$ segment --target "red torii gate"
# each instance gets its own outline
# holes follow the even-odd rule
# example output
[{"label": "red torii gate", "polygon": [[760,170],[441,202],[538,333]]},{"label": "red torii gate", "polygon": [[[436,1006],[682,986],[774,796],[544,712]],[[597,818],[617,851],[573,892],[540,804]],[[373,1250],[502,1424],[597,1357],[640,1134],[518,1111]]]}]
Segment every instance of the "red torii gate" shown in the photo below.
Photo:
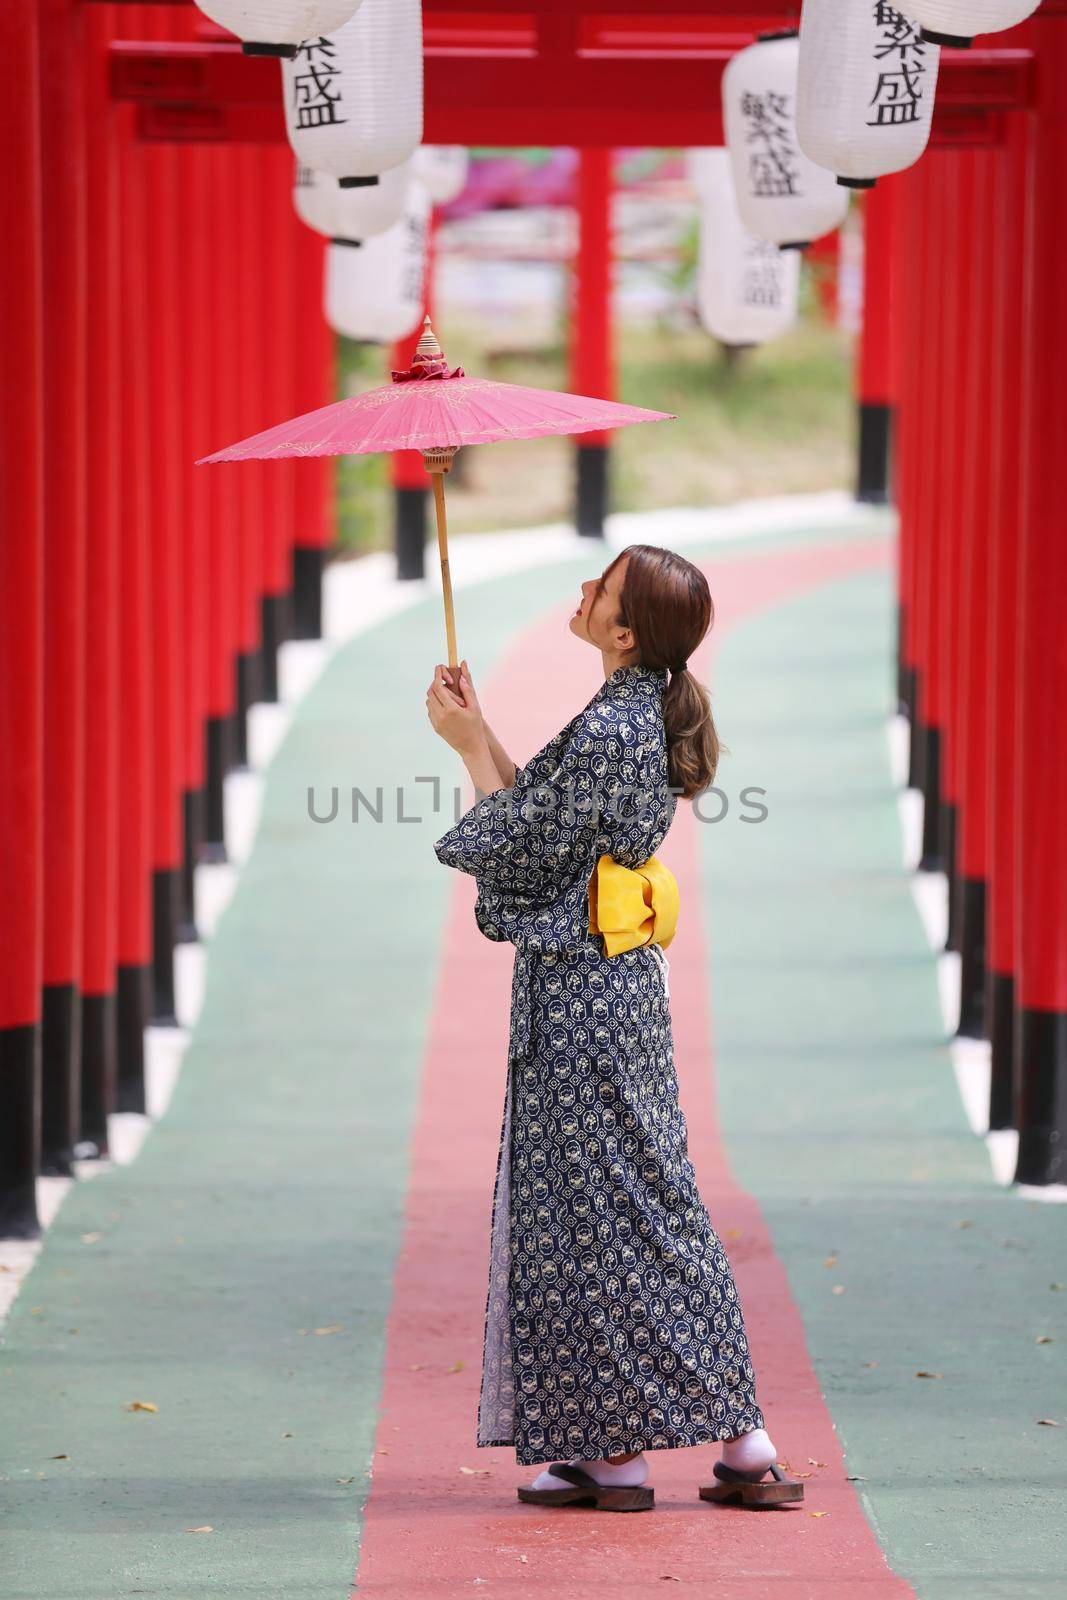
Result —
[{"label": "red torii gate", "polygon": [[[212,445],[327,398],[330,346],[317,313],[301,321],[301,341],[275,336],[320,299],[321,245],[292,218],[275,65],[243,56],[189,6],[80,5],[77,0],[8,0],[0,24],[12,85],[0,111],[9,163],[9,244],[0,259],[8,326],[0,434],[0,762],[0,864],[6,894],[0,951],[0,1229],[35,1232],[34,1178],[42,1164],[42,1049],[45,1168],[64,1172],[78,1138],[106,1149],[107,1113],[144,1103],[140,1040],[146,1015],[171,1012],[173,940],[191,932],[193,862],[222,849],[221,776],[238,756],[247,701],[268,694],[297,573],[317,575],[329,536],[329,478],[319,463],[197,475],[190,463]],[[890,339],[866,342],[865,398],[899,407],[896,483],[901,515],[901,683],[926,803],[928,862],[945,864],[958,891],[953,931],[965,959],[964,1029],[981,1030],[987,1000],[995,1055],[991,1125],[1020,1129],[1019,1179],[1062,1181],[1067,1084],[1067,725],[1065,479],[1067,308],[1061,289],[1065,244],[1067,7],[1047,0],[1032,23],[971,53],[944,51],[932,151],[910,172],[880,185],[866,203],[895,208],[891,247],[868,251],[868,297]],[[441,142],[693,145],[721,141],[717,87],[723,63],[758,32],[788,23],[780,8],[733,13],[709,0],[673,0],[662,14],[643,0],[612,0],[607,12],[561,0],[426,0],[426,139]],[[607,251],[593,239],[587,256],[603,274]],[[122,608],[149,605],[152,627]]]}]

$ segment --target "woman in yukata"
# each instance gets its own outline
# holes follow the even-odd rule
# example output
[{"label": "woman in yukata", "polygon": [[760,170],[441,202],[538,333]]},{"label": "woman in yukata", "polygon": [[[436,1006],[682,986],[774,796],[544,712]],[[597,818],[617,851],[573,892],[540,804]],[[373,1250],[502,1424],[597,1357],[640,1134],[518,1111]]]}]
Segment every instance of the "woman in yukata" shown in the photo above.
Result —
[{"label": "woman in yukata", "polygon": [[[673,878],[652,858],[669,830],[679,795],[688,799],[712,785],[719,750],[708,694],[686,667],[714,617],[709,587],[700,569],[668,550],[632,544],[598,578],[585,581],[569,630],[601,653],[605,681],[583,708],[524,766],[517,768],[482,715],[466,661],[455,684],[448,667],[438,666],[426,697],[430,724],[460,756],[481,798],[434,844],[438,860],[477,879],[476,923],[487,938],[515,945],[507,1087],[495,1191],[477,1444],[514,1446],[520,1465],[552,1463],[518,1492],[520,1500],[545,1505],[584,1504],[619,1512],[653,1507],[646,1451],[721,1442],[715,1484],[699,1490],[703,1499],[760,1506],[802,1499],[803,1485],[783,1476],[757,1400],[742,1311],[729,1262],[698,1193],[679,1102],[663,950],[677,907]],[[603,903],[640,908],[601,932]]]}]

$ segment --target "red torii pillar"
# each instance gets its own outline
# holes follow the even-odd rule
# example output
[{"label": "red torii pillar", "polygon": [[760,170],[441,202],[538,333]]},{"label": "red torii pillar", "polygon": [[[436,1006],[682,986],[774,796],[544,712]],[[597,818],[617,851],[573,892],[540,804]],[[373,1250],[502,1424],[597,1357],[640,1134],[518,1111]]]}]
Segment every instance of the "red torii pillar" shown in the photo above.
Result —
[{"label": "red torii pillar", "polygon": [[122,107],[117,131],[115,173],[119,196],[119,284],[121,323],[116,376],[120,390],[121,435],[118,645],[121,665],[119,677],[118,904],[116,953],[117,1109],[126,1112],[145,1112],[144,1033],[149,1013],[152,946],[151,899],[152,701],[151,682],[155,667],[150,607],[150,509],[155,487],[149,421],[154,385],[149,366],[149,326],[143,279],[147,250],[145,211],[155,200],[147,191],[143,147],[134,139],[129,107]]},{"label": "red torii pillar", "polygon": [[[430,481],[418,450],[394,451],[390,457],[390,478],[394,495],[395,541],[398,580],[421,579],[425,577],[425,557]],[[422,315],[414,332],[391,347],[389,366],[391,370],[404,371],[411,365],[425,315],[434,318],[434,277],[436,238],[436,213],[432,209],[427,234]]]},{"label": "red torii pillar", "polygon": [[[266,305],[258,231],[263,188],[260,152],[250,145],[238,149],[232,197],[235,221],[234,239],[237,273],[241,288],[238,332],[240,393],[239,420],[234,437],[244,437],[261,430],[268,420],[263,416],[262,351]],[[263,569],[262,529],[269,492],[268,476],[275,463],[250,461],[238,467],[241,504],[235,600],[238,605],[236,671],[235,761],[240,765],[248,764],[248,719],[252,705],[261,698],[260,685],[262,676],[260,599]],[[206,475],[225,468],[204,467],[196,470]]]},{"label": "red torii pillar", "polygon": [[1025,293],[1027,280],[1029,118],[1017,113],[1008,118],[1005,149],[996,155],[999,167],[994,228],[995,318],[988,335],[994,363],[989,395],[996,397],[998,424],[993,430],[991,455],[993,531],[988,621],[989,731],[986,747],[989,787],[989,878],[987,900],[987,1032],[991,1045],[990,1129],[1005,1129],[1014,1126],[1014,1099],[1017,841],[1016,798],[1018,755],[1019,578],[1021,527],[1021,455],[1018,432],[1023,410],[1023,354]]},{"label": "red torii pillar", "polygon": [[863,311],[858,364],[858,456],[856,498],[863,503],[882,504],[888,500],[892,417],[890,373],[894,322],[893,291],[895,180],[884,179],[863,195]]},{"label": "red torii pillar", "polygon": [[958,782],[959,804],[956,862],[956,897],[961,964],[960,1035],[979,1039],[985,1034],[985,949],[988,854],[989,781],[987,751],[990,736],[988,664],[990,573],[993,531],[993,406],[990,401],[996,394],[994,340],[996,321],[994,262],[996,247],[995,191],[1002,163],[999,151],[979,151],[973,156],[974,180],[968,250],[971,285],[963,331],[967,360],[961,411],[962,453],[958,499],[960,566],[960,620],[958,656]]},{"label": "red torii pillar", "polygon": [[[893,327],[892,365],[895,377],[897,414],[892,462],[894,496],[898,507],[898,699],[910,722],[910,786],[918,787],[920,745],[917,702],[918,642],[916,625],[917,591],[917,531],[919,480],[916,459],[920,435],[918,414],[922,387],[921,367],[927,344],[923,293],[926,228],[922,225],[905,232],[895,228],[892,240],[894,259],[892,271],[898,301]],[[898,178],[897,205],[912,217],[921,218],[927,175],[921,166]]]},{"label": "red torii pillar", "polygon": [[144,292],[147,307],[151,373],[164,379],[152,383],[149,419],[155,470],[150,518],[151,567],[153,776],[151,848],[153,924],[153,965],[152,1018],[157,1024],[175,1024],[174,947],[178,939],[181,915],[182,825],[183,636],[182,621],[184,579],[182,553],[188,514],[183,446],[180,319],[177,306],[186,287],[179,276],[179,151],[163,145],[145,148],[152,202],[146,213]]},{"label": "red torii pillar", "polygon": [[82,689],[85,620],[86,498],[85,401],[87,328],[83,12],[79,0],[48,0],[39,7],[42,87],[48,85],[47,114],[41,117],[42,184],[49,202],[41,211],[44,294],[44,436],[62,467],[45,475],[44,748],[43,848],[44,904],[42,1023],[42,1172],[68,1176],[80,1129],[82,896],[84,779],[84,707]]},{"label": "red torii pillar", "polygon": [[[241,468],[228,465],[209,467],[192,465],[190,470],[207,476],[208,498],[207,560],[200,580],[207,592],[207,713],[204,726],[206,786],[204,858],[213,862],[226,861],[224,798],[224,777],[233,763],[233,724],[236,701],[236,626],[239,541],[241,537]],[[212,244],[209,267],[203,287],[213,361],[209,405],[210,427],[215,449],[240,435],[240,370],[243,352],[240,340],[240,283],[237,276],[236,215],[232,194],[241,174],[236,170],[235,146],[219,145],[210,147],[206,207],[207,235]],[[265,253],[261,265],[276,269],[278,261]]]},{"label": "red torii pillar", "polygon": [[1062,200],[1067,161],[1067,107],[1062,90],[1067,78],[1067,5],[1051,0],[1029,23],[1036,50],[1036,102],[1032,120],[1030,245],[1024,378],[1025,410],[1020,438],[1024,457],[1019,684],[1020,737],[1015,821],[1018,830],[1017,1119],[1019,1143],[1016,1181],[1040,1184],[1067,1181],[1067,713],[1067,631],[1063,621],[1067,594],[1067,450],[1064,439],[1064,399],[1067,370],[1067,297],[1064,293],[1064,263],[1067,258],[1067,219]]},{"label": "red torii pillar", "polygon": [[182,543],[182,769],[183,849],[179,938],[185,943],[196,939],[194,877],[205,837],[205,799],[206,775],[204,724],[207,708],[207,573],[210,545],[208,536],[210,469],[193,465],[198,458],[219,447],[211,428],[210,397],[217,354],[212,348],[209,331],[210,257],[207,217],[207,189],[211,151],[207,148],[183,148],[179,165],[179,214],[175,240],[183,289],[176,310],[180,334],[180,363],[176,379],[182,396],[180,445],[185,509]]},{"label": "red torii pillar", "polygon": [[4,194],[10,232],[0,256],[0,276],[5,314],[0,431],[0,722],[0,872],[5,899],[0,938],[0,1234],[33,1238],[39,1231],[34,1191],[40,1152],[40,1000],[42,936],[42,847],[43,513],[40,153],[37,8],[33,0],[12,0],[0,10],[0,44],[9,78],[0,113],[3,147],[8,168]]},{"label": "red torii pillar", "polygon": [[[572,317],[571,381],[574,392],[608,400],[614,395],[614,367],[612,353],[612,236],[611,231],[612,149],[587,148],[580,150],[577,185],[579,235]],[[584,536],[602,536],[609,502],[609,431],[577,435],[577,531]]]},{"label": "red torii pillar", "polygon": [[[293,549],[293,636],[297,639],[314,639],[322,636],[322,588],[326,557],[334,539],[334,463],[332,458],[307,458],[294,463],[297,510],[296,538]],[[336,341],[322,311],[326,241],[315,232],[294,221],[299,318],[294,310],[296,372],[294,410],[298,414],[318,408],[335,399]]]},{"label": "red torii pillar", "polygon": [[88,320],[86,410],[88,462],[88,540],[85,666],[82,687],[85,698],[86,742],[82,1078],[82,1137],[104,1156],[108,1149],[107,1115],[116,1108],[117,1061],[116,986],[118,926],[119,682],[119,517],[119,448],[121,417],[118,364],[120,339],[114,113],[107,82],[107,46],[114,30],[114,7],[93,6],[86,15],[88,289],[91,312]]},{"label": "red torii pillar", "polygon": [[937,464],[942,484],[939,519],[935,534],[941,542],[942,562],[935,605],[940,633],[939,666],[941,674],[942,729],[941,734],[939,852],[949,889],[949,924],[947,949],[960,950],[957,874],[959,815],[961,802],[959,753],[961,734],[960,703],[963,622],[961,606],[962,554],[966,533],[964,522],[968,385],[974,380],[970,319],[975,287],[972,263],[976,152],[962,149],[949,157],[948,229],[945,252],[939,266],[942,280],[945,364],[940,414],[944,437]]},{"label": "red torii pillar", "polygon": [[915,647],[917,667],[916,713],[913,722],[913,738],[919,744],[917,766],[924,802],[921,868],[939,871],[944,865],[941,819],[941,744],[944,715],[942,654],[944,641],[937,609],[943,580],[943,552],[940,531],[944,493],[942,466],[944,439],[943,404],[948,364],[945,312],[949,289],[942,272],[949,211],[950,155],[935,150],[924,157],[922,167],[924,266],[919,292],[922,309],[922,360],[914,400],[916,408],[914,521],[915,559]]}]

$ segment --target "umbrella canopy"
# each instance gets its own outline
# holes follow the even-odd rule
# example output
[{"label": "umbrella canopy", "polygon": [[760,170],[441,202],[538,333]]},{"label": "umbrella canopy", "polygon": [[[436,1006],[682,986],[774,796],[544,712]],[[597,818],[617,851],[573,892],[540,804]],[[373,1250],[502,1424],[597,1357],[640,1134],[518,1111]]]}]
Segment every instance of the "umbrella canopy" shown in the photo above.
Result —
[{"label": "umbrella canopy", "polygon": [[606,431],[633,423],[673,419],[671,415],[593,398],[467,377],[461,368],[450,369],[427,317],[410,369],[392,372],[392,384],[323,407],[275,426],[202,459],[202,464],[250,460],[374,453],[413,449],[420,451],[433,483],[449,663],[456,669],[458,657],[448,551],[443,479],[457,450],[464,445],[490,443],[505,439]]},{"label": "umbrella canopy", "polygon": [[409,449],[432,451],[523,438],[608,430],[634,423],[672,419],[669,414],[578,395],[530,388],[488,379],[466,377],[460,369],[396,374],[392,384],[342,400],[277,425],[203,459],[208,463],[261,459],[387,452]]}]

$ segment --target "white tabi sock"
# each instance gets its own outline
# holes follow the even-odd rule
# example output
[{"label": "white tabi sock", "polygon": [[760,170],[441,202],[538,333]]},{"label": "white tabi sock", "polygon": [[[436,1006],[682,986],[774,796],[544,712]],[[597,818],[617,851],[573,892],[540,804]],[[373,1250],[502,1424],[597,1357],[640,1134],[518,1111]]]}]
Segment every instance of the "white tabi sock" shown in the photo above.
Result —
[{"label": "white tabi sock", "polygon": [[[603,1459],[587,1460],[573,1457],[569,1464],[580,1468],[603,1487],[638,1487],[645,1483],[649,1474],[648,1464],[643,1454],[639,1454],[631,1460],[620,1464],[613,1464]],[[568,1481],[554,1476],[550,1471],[546,1470],[539,1474],[530,1487],[536,1490],[574,1488]]]},{"label": "white tabi sock", "polygon": [[723,1442],[721,1456],[723,1463],[727,1466],[743,1472],[766,1470],[777,1458],[776,1448],[764,1429],[756,1429],[737,1438]]}]

